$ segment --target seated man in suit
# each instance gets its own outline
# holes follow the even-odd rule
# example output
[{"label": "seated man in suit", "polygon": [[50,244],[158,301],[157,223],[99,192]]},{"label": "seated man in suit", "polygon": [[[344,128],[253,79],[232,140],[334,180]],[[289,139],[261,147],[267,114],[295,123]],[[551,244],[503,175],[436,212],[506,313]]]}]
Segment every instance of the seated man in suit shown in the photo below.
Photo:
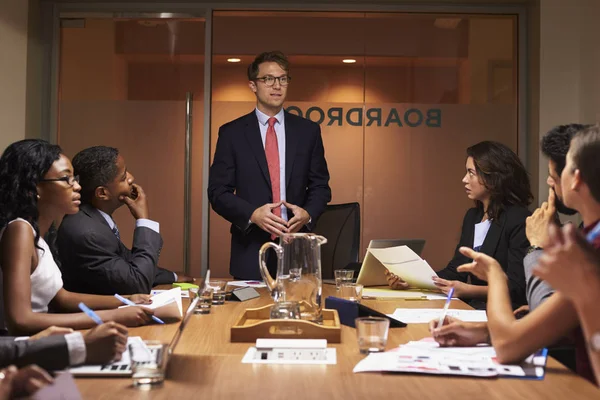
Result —
[{"label": "seated man in suit", "polygon": [[[134,183],[134,177],[128,172],[123,156],[114,148],[103,146],[97,146],[80,151],[73,159],[74,174],[79,176],[81,188],[81,204],[79,213],[65,217],[58,230],[57,243],[65,289],[82,293],[109,295],[116,293],[124,294],[149,293],[153,286],[161,284],[170,284],[176,281],[190,281],[192,279],[158,267],[158,260],[163,241],[159,231],[159,223],[149,219],[149,212],[145,194],[141,186]],[[132,250],[128,249],[121,241],[119,231],[112,217],[113,212],[125,203],[136,220]]]},{"label": "seated man in suit", "polygon": [[31,364],[35,364],[47,370],[61,370],[71,366],[82,364],[105,364],[116,360],[120,360],[127,343],[128,331],[126,327],[114,322],[107,322],[84,333],[76,332],[69,328],[63,328],[51,327],[31,337],[27,340],[17,340],[13,337],[5,336],[0,338],[0,369],[12,364],[20,368]]}]

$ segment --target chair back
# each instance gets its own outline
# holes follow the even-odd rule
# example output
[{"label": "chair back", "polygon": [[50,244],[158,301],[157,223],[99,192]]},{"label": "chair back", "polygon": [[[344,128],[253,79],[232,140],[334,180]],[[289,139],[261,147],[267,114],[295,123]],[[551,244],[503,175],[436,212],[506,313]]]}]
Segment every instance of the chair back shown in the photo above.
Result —
[{"label": "chair back", "polygon": [[360,207],[358,202],[352,203],[327,205],[325,210],[319,219],[313,232],[327,238],[328,242],[321,247],[321,271],[323,279],[334,279],[334,270],[339,269],[345,269],[349,264],[358,262],[360,238]]}]

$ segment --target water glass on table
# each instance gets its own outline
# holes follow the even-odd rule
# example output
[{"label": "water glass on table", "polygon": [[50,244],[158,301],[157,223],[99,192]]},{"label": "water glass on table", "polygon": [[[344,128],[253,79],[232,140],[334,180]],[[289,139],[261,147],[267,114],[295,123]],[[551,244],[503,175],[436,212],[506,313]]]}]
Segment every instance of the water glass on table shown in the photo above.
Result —
[{"label": "water glass on table", "polygon": [[342,270],[335,270],[334,273],[335,280],[336,286],[336,290],[339,291],[340,289],[340,285],[343,283],[352,283],[354,275],[354,271],[352,270],[346,270],[340,269]]},{"label": "water glass on table", "polygon": [[144,341],[145,347],[137,346],[129,346],[130,359],[132,374],[133,386],[145,389],[149,389],[163,384],[165,377],[166,364],[168,345],[157,341]]},{"label": "water glass on table", "polygon": [[363,286],[362,284],[350,283],[342,283],[340,286],[340,292],[339,296],[344,299],[359,303],[362,300]]},{"label": "water glass on table", "polygon": [[361,317],[355,319],[355,324],[357,332],[358,345],[361,354],[367,354],[373,352],[384,352],[387,342],[389,327],[389,319],[378,317]]},{"label": "water glass on table", "polygon": [[225,289],[227,285],[227,282],[223,280],[210,280],[207,284],[207,289],[212,289],[212,305],[221,305],[225,303],[226,292]]}]

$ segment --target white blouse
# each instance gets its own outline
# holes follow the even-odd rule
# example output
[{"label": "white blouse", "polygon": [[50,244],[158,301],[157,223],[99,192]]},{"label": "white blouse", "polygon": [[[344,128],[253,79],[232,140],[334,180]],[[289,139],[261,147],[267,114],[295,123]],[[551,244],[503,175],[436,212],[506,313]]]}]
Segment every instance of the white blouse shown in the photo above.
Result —
[{"label": "white blouse", "polygon": [[[48,305],[58,292],[63,286],[61,272],[53,258],[52,254],[48,245],[42,237],[40,237],[36,249],[38,256],[38,264],[33,272],[30,276],[31,280],[31,306],[33,312],[48,312]],[[18,221],[22,221],[31,226],[35,236],[35,231],[29,222],[21,218],[18,218],[9,222],[9,224]],[[4,229],[0,233],[0,240],[5,230]]]}]

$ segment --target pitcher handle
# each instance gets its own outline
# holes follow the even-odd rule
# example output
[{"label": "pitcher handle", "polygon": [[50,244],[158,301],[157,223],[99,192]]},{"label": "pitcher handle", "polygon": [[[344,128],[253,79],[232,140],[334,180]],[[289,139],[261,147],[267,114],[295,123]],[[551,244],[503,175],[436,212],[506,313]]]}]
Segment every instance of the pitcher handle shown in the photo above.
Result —
[{"label": "pitcher handle", "polygon": [[259,254],[259,269],[262,277],[270,292],[276,289],[277,286],[276,279],[273,279],[268,271],[266,263],[266,252],[269,248],[273,248],[277,254],[278,262],[278,267],[281,262],[283,252],[283,248],[280,246],[272,242],[267,242],[260,247]]},{"label": "pitcher handle", "polygon": [[328,239],[323,236],[319,235],[313,235],[315,234],[311,235],[316,239],[317,239],[319,245],[322,245],[327,243],[328,241],[326,240]]}]

